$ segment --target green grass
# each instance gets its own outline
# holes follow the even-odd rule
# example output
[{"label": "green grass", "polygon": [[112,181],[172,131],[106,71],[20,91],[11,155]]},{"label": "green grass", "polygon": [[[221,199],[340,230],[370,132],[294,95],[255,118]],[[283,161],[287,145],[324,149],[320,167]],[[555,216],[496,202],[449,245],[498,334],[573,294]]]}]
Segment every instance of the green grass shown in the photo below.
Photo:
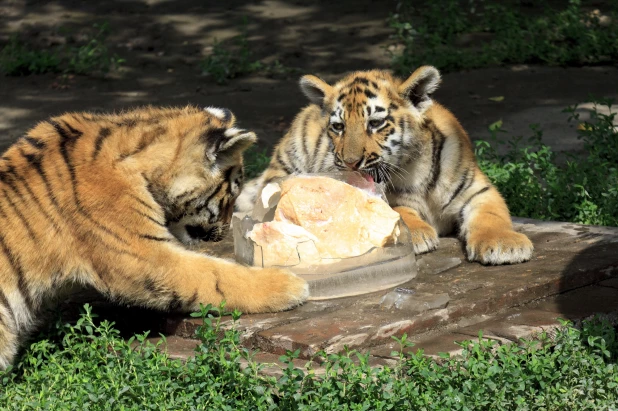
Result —
[{"label": "green grass", "polygon": [[[523,342],[519,345],[499,345],[491,340],[462,343],[463,356],[452,358],[444,354],[439,362],[425,357],[420,350],[415,352],[405,337],[398,339],[401,349],[393,353],[397,359],[393,366],[375,368],[368,365],[369,355],[353,351],[337,354],[318,353],[325,359],[326,373],[319,378],[310,367],[294,367],[292,360],[298,356],[298,351],[283,356],[282,378],[268,377],[259,374],[263,366],[252,361],[254,353],[240,346],[238,330],[221,328],[219,310],[206,306],[196,316],[204,318],[204,325],[196,332],[201,342],[195,353],[186,363],[169,358],[140,334],[125,342],[109,321],[96,322],[89,307],[85,305],[85,312],[75,325],[58,323],[55,331],[30,345],[13,368],[0,374],[0,407],[4,410],[76,409],[107,410],[185,409],[190,410],[390,410],[411,409],[466,410],[541,409],[546,410],[583,409],[612,409],[618,402],[618,376],[615,363],[618,356],[615,328],[600,320],[584,323],[581,330],[566,324],[551,338],[543,333],[536,342]],[[241,368],[241,360],[248,361],[248,366]],[[237,320],[240,313],[232,313]]]},{"label": "green grass", "polygon": [[[499,133],[503,133],[500,121],[489,127],[493,136],[491,141],[476,141],[476,154],[481,168],[504,197],[513,215],[545,220],[554,220],[597,225],[618,226],[618,132],[612,124],[617,113],[603,114],[595,108],[589,121],[580,122],[575,106],[566,109],[570,116],[569,120],[578,123],[578,137],[583,141],[585,154],[576,156],[570,155],[565,160],[557,158],[556,153],[548,146],[541,143],[542,132],[537,124],[532,126],[533,134],[524,145],[521,138],[501,138],[501,143],[496,138]],[[500,144],[507,144],[507,154],[499,155],[497,149]],[[604,100],[594,104],[604,105],[611,109],[612,100]]]},{"label": "green grass", "polygon": [[[391,16],[390,25],[395,31],[396,41],[404,47],[402,52],[394,53],[392,63],[395,70],[401,74],[408,74],[420,65],[432,64],[444,72],[509,64],[537,63],[557,66],[614,63],[618,61],[618,24],[618,2],[614,0],[607,1],[605,5],[588,6],[587,1],[571,0],[558,8],[549,6],[546,1],[528,2],[529,8],[522,2],[492,2],[480,0],[448,0],[421,4],[407,0],[400,0],[397,13]],[[611,19],[611,23],[602,22],[598,14],[591,13],[593,8],[600,8],[602,13]],[[466,43],[465,37],[470,35],[478,40]]]},{"label": "green grass", "polygon": [[17,36],[12,37],[7,45],[0,50],[0,72],[8,76],[20,76],[33,74],[54,73],[77,74],[84,75],[106,73],[116,68],[125,61],[110,52],[106,42],[110,27],[105,23],[100,25],[96,24],[85,34],[84,39],[79,42],[71,44],[67,35],[65,44],[45,49],[37,48],[20,40]]}]

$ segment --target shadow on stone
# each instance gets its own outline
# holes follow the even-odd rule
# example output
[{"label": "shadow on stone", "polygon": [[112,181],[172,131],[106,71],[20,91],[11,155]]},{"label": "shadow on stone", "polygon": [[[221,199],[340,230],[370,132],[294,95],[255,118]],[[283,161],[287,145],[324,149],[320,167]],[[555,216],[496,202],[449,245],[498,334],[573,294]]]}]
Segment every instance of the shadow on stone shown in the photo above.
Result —
[{"label": "shadow on stone", "polygon": [[574,255],[568,265],[563,271],[559,286],[561,294],[539,304],[538,308],[558,313],[562,319],[579,320],[600,313],[610,313],[618,310],[618,242],[593,245]]}]

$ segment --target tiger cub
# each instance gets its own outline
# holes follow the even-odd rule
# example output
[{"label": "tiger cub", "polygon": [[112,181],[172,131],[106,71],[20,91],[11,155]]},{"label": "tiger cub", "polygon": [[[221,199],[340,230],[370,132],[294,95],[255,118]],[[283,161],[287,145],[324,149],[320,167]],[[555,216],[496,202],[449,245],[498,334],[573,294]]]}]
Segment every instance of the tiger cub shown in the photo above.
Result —
[{"label": "tiger cub", "polygon": [[438,246],[438,236],[457,230],[465,244],[468,259],[486,264],[520,263],[530,259],[534,247],[525,235],[514,231],[508,209],[502,197],[477,166],[470,139],[454,115],[430,98],[440,83],[440,74],[434,67],[424,66],[416,70],[405,82],[384,71],[363,71],[352,73],[331,86],[315,76],[307,75],[301,78],[300,87],[311,103],[298,114],[284,138],[276,146],[269,166],[261,176],[246,185],[236,203],[238,211],[251,210],[258,190],[273,179],[291,174],[340,170],[358,170],[370,174],[375,181],[385,184],[389,203],[401,216],[412,232],[415,253],[432,251]]},{"label": "tiger cub", "polygon": [[69,113],[38,124],[4,153],[0,161],[0,369],[7,367],[15,357],[19,342],[35,325],[38,311],[66,287],[76,283],[94,287],[111,299],[163,310],[191,311],[199,309],[199,304],[227,302],[227,307],[249,312],[279,311],[298,305],[308,297],[308,287],[304,280],[280,269],[254,269],[189,250],[185,245],[194,245],[201,241],[218,241],[225,235],[243,179],[242,152],[257,140],[255,134],[234,127],[235,119],[230,110],[215,108],[156,108],[149,107],[118,114]]}]

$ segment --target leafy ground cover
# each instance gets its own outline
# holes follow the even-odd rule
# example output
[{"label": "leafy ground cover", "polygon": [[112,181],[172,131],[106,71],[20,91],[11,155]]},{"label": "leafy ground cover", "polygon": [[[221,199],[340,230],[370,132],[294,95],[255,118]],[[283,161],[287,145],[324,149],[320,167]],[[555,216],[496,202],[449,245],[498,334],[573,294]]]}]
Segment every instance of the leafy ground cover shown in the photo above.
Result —
[{"label": "leafy ground cover", "polygon": [[106,42],[110,29],[107,23],[94,25],[87,31],[74,36],[66,30],[60,30],[63,41],[59,44],[45,48],[24,42],[17,36],[13,36],[8,43],[0,51],[0,72],[9,76],[16,76],[48,73],[81,74],[83,75],[105,73],[119,66],[124,61],[111,53]]},{"label": "leafy ground cover", "polygon": [[[561,160],[551,148],[541,142],[542,132],[538,124],[530,126],[533,134],[523,145],[521,137],[497,140],[497,134],[502,133],[500,121],[489,126],[493,137],[488,141],[476,141],[476,154],[481,168],[495,185],[504,197],[513,215],[545,220],[567,221],[584,224],[618,226],[618,129],[613,125],[616,114],[611,112],[612,100],[598,101],[589,121],[581,122],[575,105],[564,110],[570,114],[569,121],[577,122],[578,137],[584,142],[585,155],[570,155]],[[507,153],[503,155],[498,154],[499,144],[508,144]],[[599,106],[607,106],[608,115],[599,110]]]},{"label": "leafy ground cover", "polygon": [[259,72],[267,76],[287,75],[293,73],[298,73],[298,69],[283,65],[279,60],[275,60],[272,64],[268,64],[261,61],[255,57],[250,45],[247,30],[247,21],[245,17],[240,26],[240,34],[232,38],[225,43],[215,40],[213,44],[211,53],[201,61],[200,66],[202,74],[210,77],[218,84],[226,84],[233,79],[254,73]]},{"label": "leafy ground cover", "polygon": [[[193,358],[185,362],[171,359],[147,341],[145,333],[125,341],[108,321],[97,322],[90,307],[86,306],[83,315],[75,324],[58,323],[48,335],[39,337],[23,354],[13,369],[0,373],[0,406],[5,410],[50,409],[130,410],[158,409],[217,410],[254,409],[310,410],[485,409],[537,409],[552,410],[575,409],[612,409],[618,401],[618,377],[615,364],[618,354],[615,329],[606,321],[597,319],[583,323],[581,330],[567,323],[552,337],[542,333],[537,340],[502,346],[490,340],[461,343],[464,351],[460,357],[443,356],[439,361],[423,356],[422,351],[402,353],[412,348],[405,337],[399,339],[401,350],[395,353],[399,359],[393,367],[374,368],[368,365],[368,355],[355,351],[338,354],[318,353],[325,360],[326,373],[318,377],[310,367],[296,368],[292,362],[299,352],[289,352],[283,356],[282,378],[267,377],[260,374],[261,365],[251,361],[254,353],[240,346],[236,329],[222,329],[220,321],[222,309],[208,306],[193,315],[204,319],[204,325],[197,332],[201,342]],[[241,359],[248,360],[248,366],[241,366]],[[241,314],[236,312],[231,315],[237,320]]]}]

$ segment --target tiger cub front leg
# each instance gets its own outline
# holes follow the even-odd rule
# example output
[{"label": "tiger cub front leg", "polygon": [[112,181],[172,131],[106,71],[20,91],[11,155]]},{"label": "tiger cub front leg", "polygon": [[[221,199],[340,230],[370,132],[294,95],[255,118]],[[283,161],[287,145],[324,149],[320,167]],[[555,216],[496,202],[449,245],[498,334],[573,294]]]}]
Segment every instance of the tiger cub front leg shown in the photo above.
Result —
[{"label": "tiger cub front leg", "polygon": [[236,263],[187,250],[173,243],[153,243],[134,251],[132,255],[123,257],[122,266],[115,265],[121,261],[116,258],[114,266],[108,265],[98,277],[102,279],[97,288],[116,300],[127,301],[157,309],[189,312],[198,310],[201,303],[217,305],[225,300],[227,309],[238,309],[243,312],[259,313],[280,311],[292,308],[304,302],[308,296],[308,285],[303,279],[285,270],[274,268],[259,269],[243,266]]},{"label": "tiger cub front leg", "polygon": [[510,214],[503,199],[494,187],[486,186],[470,196],[460,211],[461,222],[460,235],[465,242],[468,260],[494,265],[518,263],[528,261],[531,257],[534,246],[526,235],[513,231]]},{"label": "tiger cub front leg", "polygon": [[401,217],[410,230],[415,253],[419,254],[431,251],[436,249],[439,243],[438,235],[435,229],[421,218],[418,212],[417,212],[411,208],[403,206],[393,207],[393,210],[400,214]]}]

